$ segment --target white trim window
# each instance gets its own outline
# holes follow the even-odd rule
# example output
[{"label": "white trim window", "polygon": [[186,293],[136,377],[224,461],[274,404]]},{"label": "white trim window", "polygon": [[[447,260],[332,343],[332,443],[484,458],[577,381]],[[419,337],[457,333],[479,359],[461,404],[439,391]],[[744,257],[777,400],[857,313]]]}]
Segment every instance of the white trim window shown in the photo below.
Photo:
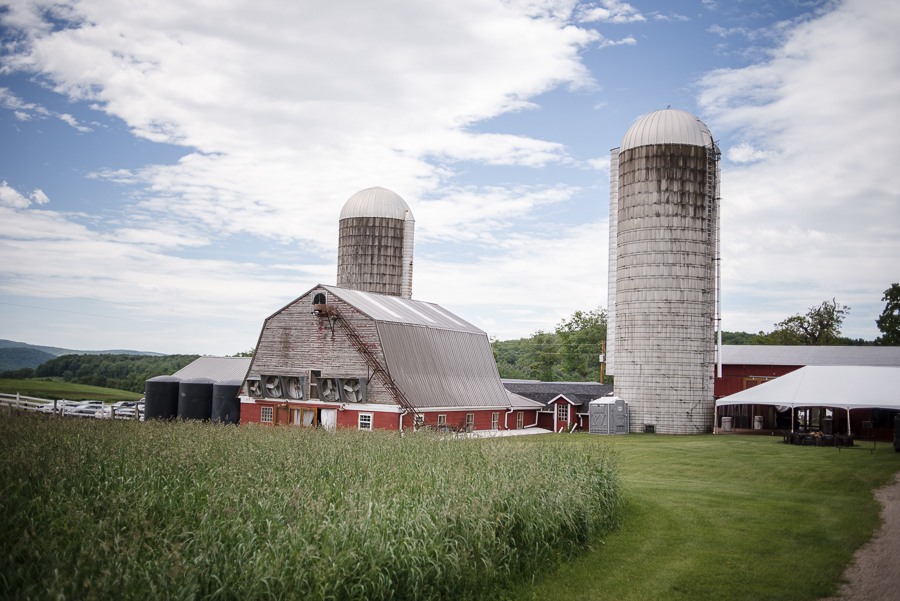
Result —
[{"label": "white trim window", "polygon": [[560,422],[569,422],[569,408],[568,404],[564,403],[557,404],[557,420]]},{"label": "white trim window", "polygon": [[474,413],[466,413],[466,432],[471,432],[475,430],[474,423]]},{"label": "white trim window", "polygon": [[437,417],[437,425],[442,426],[446,425],[446,415],[444,414],[439,414]]},{"label": "white trim window", "polygon": [[494,430],[498,430],[499,428],[499,412],[493,412],[492,415],[492,422],[491,429]]},{"label": "white trim window", "polygon": [[273,407],[269,406],[262,406],[260,412],[260,423],[273,423],[273,418],[274,412]]},{"label": "white trim window", "polygon": [[373,431],[373,413],[358,413],[358,429],[362,430]]},{"label": "white trim window", "polygon": [[524,412],[520,411],[518,413],[517,411],[516,424],[516,428],[519,429],[523,429],[524,427]]}]

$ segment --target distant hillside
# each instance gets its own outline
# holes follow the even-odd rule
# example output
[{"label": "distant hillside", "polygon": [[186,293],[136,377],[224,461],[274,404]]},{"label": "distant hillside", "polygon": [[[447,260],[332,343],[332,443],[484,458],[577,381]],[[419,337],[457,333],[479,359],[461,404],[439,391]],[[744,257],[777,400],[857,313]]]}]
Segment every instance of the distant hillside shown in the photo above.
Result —
[{"label": "distant hillside", "polygon": [[171,355],[161,356],[100,354],[94,355],[80,354],[69,354],[52,358],[33,369],[27,367],[0,372],[0,378],[17,379],[46,378],[57,378],[71,383],[120,389],[138,393],[144,390],[144,384],[147,379],[161,375],[170,375],[197,359],[198,355]]},{"label": "distant hillside", "polygon": [[55,358],[55,355],[34,348],[20,347],[15,347],[11,348],[0,348],[0,372],[4,372],[8,370],[15,370],[26,367],[29,368],[35,368],[45,362]]},{"label": "distant hillside", "polygon": [[[27,343],[8,340],[0,339],[0,349],[17,348],[35,349],[49,354],[55,357],[58,356],[74,354],[81,355],[92,355],[107,354],[120,355],[124,354],[131,355],[164,356],[164,353],[118,349],[106,350],[76,350],[57,347],[34,345]],[[22,365],[19,367],[25,367],[26,365]],[[5,368],[8,369],[17,369],[15,368]],[[29,365],[31,367],[36,367]]]}]

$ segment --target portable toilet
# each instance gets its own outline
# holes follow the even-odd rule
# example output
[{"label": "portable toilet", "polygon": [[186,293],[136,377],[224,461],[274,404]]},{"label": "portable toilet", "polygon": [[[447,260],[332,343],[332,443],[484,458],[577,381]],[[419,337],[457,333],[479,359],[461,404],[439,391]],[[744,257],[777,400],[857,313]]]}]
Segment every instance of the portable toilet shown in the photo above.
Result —
[{"label": "portable toilet", "polygon": [[629,418],[627,402],[621,398],[613,396],[599,398],[589,402],[589,433],[610,435],[617,434],[627,434],[629,430]]}]

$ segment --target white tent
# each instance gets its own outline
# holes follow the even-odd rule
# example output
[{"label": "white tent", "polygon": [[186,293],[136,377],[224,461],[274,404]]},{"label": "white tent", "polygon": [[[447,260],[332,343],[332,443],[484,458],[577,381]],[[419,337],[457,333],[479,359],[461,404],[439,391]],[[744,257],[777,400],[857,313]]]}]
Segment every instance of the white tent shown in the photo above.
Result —
[{"label": "white tent", "polygon": [[844,366],[806,366],[798,370],[751,388],[717,400],[715,406],[736,405],[770,405],[782,407],[829,407],[849,410],[859,408],[879,408],[900,410],[900,367]]},{"label": "white tent", "polygon": [[772,405],[790,407],[824,406],[848,409],[859,408],[879,408],[900,410],[900,367],[840,366],[806,366],[798,370],[751,388],[717,400],[718,406],[743,404]]}]

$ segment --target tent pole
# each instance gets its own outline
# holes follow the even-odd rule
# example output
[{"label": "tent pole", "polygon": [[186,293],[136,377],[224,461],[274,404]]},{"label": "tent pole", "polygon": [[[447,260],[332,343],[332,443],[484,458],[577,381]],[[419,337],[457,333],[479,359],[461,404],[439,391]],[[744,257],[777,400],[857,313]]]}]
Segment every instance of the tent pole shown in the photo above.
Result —
[{"label": "tent pole", "polygon": [[793,435],[794,431],[794,408],[792,405],[791,410],[791,432]]},{"label": "tent pole", "polygon": [[847,407],[847,411],[848,427],[847,432],[849,437],[851,435],[851,431],[850,414],[850,409],[851,408]]},{"label": "tent pole", "polygon": [[713,427],[714,425],[713,431],[714,435],[718,435],[718,426],[717,428],[718,420],[718,406],[717,399],[715,399],[714,402],[714,422]]}]

